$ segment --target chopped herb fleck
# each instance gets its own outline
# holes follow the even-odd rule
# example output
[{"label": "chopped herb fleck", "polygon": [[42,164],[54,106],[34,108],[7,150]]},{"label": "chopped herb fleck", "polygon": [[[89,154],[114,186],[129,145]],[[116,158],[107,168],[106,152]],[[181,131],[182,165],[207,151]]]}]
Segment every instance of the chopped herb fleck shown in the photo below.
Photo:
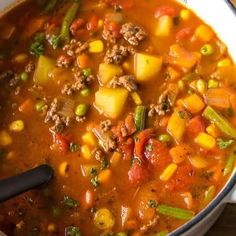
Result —
[{"label": "chopped herb fleck", "polygon": [[70,150],[71,152],[75,152],[78,151],[78,147],[79,148],[77,144],[73,142],[71,142],[70,145]]},{"label": "chopped herb fleck", "polygon": [[80,229],[78,227],[72,226],[68,226],[65,231],[66,231],[66,236],[82,236],[80,232]]},{"label": "chopped herb fleck", "polygon": [[180,118],[185,119],[185,112],[183,111],[179,111],[178,113],[180,117]]},{"label": "chopped herb fleck", "polygon": [[146,151],[150,152],[154,149],[153,148],[151,144],[146,145],[146,149],[145,147]]},{"label": "chopped herb fleck", "polygon": [[44,52],[45,47],[44,49],[45,34],[43,33],[37,33],[34,38],[30,46],[30,50],[29,48],[31,54],[35,56],[39,56],[43,54]]},{"label": "chopped herb fleck", "polygon": [[63,203],[63,204],[69,208],[73,209],[77,207],[78,206],[78,202],[70,197],[68,196],[64,196]]},{"label": "chopped herb fleck", "polygon": [[90,169],[90,173],[93,177],[97,176],[98,173],[96,168],[92,168]]},{"label": "chopped herb fleck", "polygon": [[95,188],[99,186],[98,176],[96,176],[92,178],[91,181],[92,184]]},{"label": "chopped herb fleck", "polygon": [[156,208],[157,206],[157,202],[154,200],[149,200],[148,203],[148,207],[152,208]]},{"label": "chopped herb fleck", "polygon": [[101,162],[101,168],[102,170],[107,169],[109,165],[106,159],[104,157]]},{"label": "chopped herb fleck", "polygon": [[232,145],[234,142],[235,141],[231,139],[229,140],[224,141],[223,139],[219,138],[217,139],[217,143],[220,149],[225,149]]}]

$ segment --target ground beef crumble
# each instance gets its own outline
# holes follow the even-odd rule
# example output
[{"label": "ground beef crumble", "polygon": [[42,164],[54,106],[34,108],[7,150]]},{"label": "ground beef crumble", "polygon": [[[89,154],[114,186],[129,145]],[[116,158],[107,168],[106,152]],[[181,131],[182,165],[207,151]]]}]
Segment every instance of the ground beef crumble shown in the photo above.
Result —
[{"label": "ground beef crumble", "polygon": [[111,130],[112,124],[111,120],[103,120],[105,121],[101,121],[100,124],[100,128],[103,133],[108,131]]},{"label": "ground beef crumble", "polygon": [[144,30],[144,29],[137,25],[133,23],[129,22],[122,25],[121,30],[120,32],[126,41],[128,41],[128,43],[134,46],[138,46],[140,42],[144,40],[147,36],[147,34]]},{"label": "ground beef crumble", "polygon": [[83,43],[79,41],[75,40],[77,39],[72,39],[69,44],[67,44],[63,47],[63,51],[66,51],[67,55],[72,57],[87,51],[89,47],[88,43],[87,42]]},{"label": "ground beef crumble", "polygon": [[112,80],[109,85],[111,86],[109,87],[115,88],[119,86],[121,86],[128,90],[130,92],[136,91],[138,88],[137,82],[136,81],[133,75],[124,75],[126,76],[116,77],[113,79]]},{"label": "ground beef crumble", "polygon": [[30,73],[34,71],[35,69],[35,65],[31,60],[25,67],[25,72]]},{"label": "ground beef crumble", "polygon": [[134,54],[135,52],[134,48],[133,48],[130,46],[126,47],[128,46],[119,45],[115,44],[111,49],[108,49],[104,58],[105,63],[117,64],[121,64],[130,54]]}]

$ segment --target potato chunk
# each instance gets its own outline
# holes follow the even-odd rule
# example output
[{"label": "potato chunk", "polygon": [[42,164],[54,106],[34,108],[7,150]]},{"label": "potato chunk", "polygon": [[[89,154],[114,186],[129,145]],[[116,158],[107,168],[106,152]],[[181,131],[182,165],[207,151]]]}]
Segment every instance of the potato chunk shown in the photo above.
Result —
[{"label": "potato chunk", "polygon": [[95,104],[97,108],[101,110],[104,114],[111,118],[113,118],[115,119],[120,116],[122,112],[124,109],[125,104],[128,97],[128,92],[126,89],[120,88],[107,88],[103,87],[105,88],[100,88],[98,92],[96,92],[95,97]]},{"label": "potato chunk", "polygon": [[111,64],[101,63],[99,66],[99,70],[98,74],[99,80],[102,85],[109,83],[114,76],[121,76],[123,73],[123,71],[121,67],[116,65]]},{"label": "potato chunk", "polygon": [[144,54],[138,53],[136,53],[135,58],[134,67],[135,65],[135,74],[138,81],[142,82],[148,81],[154,78],[158,75],[161,69],[162,65],[162,57]]},{"label": "potato chunk", "polygon": [[170,35],[172,27],[173,27],[173,19],[169,16],[167,15],[163,15],[165,16],[161,16],[158,20],[156,28],[155,35],[161,37],[166,37]]},{"label": "potato chunk", "polygon": [[54,68],[56,63],[54,59],[44,56],[40,56],[38,61],[34,76],[34,81],[35,83],[40,85],[44,85],[48,82],[49,78],[49,74]]}]

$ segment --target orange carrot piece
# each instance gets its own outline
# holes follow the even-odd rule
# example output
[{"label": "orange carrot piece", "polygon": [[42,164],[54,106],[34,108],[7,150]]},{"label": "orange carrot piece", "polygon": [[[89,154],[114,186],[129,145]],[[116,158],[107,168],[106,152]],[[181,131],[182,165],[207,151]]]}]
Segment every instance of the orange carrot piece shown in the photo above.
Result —
[{"label": "orange carrot piece", "polygon": [[34,109],[34,107],[33,103],[31,99],[28,99],[24,101],[19,107],[19,111],[23,113],[32,113]]},{"label": "orange carrot piece", "polygon": [[88,68],[89,66],[89,57],[85,54],[81,54],[83,55],[79,55],[77,59],[77,62],[78,66],[82,69]]},{"label": "orange carrot piece", "polygon": [[160,127],[165,128],[167,127],[168,123],[170,117],[168,116],[164,116],[160,121],[159,123]]}]

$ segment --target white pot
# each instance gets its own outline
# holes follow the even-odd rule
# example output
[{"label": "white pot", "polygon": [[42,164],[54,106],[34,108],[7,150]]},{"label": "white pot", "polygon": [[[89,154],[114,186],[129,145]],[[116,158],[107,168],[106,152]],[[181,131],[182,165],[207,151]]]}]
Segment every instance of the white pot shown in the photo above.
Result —
[{"label": "white pot", "polygon": [[[236,24],[236,10],[233,5],[233,3],[236,3],[236,0],[179,0],[183,4],[187,7],[191,9],[201,18],[207,23],[212,26],[222,40],[228,47],[230,54],[236,63],[236,32],[235,28]],[[217,219],[221,213],[227,202],[236,203],[236,189],[235,185],[236,181],[236,169],[225,186],[221,191],[210,204],[190,221],[185,224],[173,232],[168,235],[171,236],[201,236],[205,234]],[[4,13],[4,10],[11,8],[12,4],[16,4],[25,0],[0,0],[0,12]],[[0,236],[6,235],[0,232]]]}]

